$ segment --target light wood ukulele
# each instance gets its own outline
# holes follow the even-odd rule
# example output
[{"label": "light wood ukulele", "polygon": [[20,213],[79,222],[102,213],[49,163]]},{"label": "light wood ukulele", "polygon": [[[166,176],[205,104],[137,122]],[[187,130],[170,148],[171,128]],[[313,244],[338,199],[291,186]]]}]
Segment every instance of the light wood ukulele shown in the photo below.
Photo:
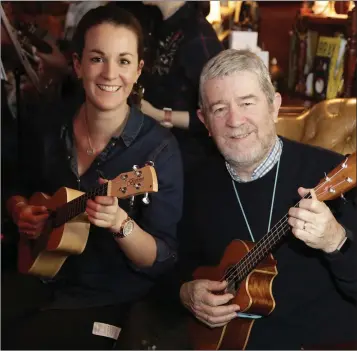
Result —
[{"label": "light wood ukulele", "polygon": [[86,193],[81,192],[70,188],[62,187],[51,197],[43,193],[35,193],[29,200],[29,204],[39,206],[45,206],[50,210],[50,215],[40,236],[34,240],[29,238],[24,234],[20,234],[18,250],[18,268],[21,273],[30,274],[46,277],[54,277],[60,269],[69,255],[77,255],[82,253],[85,248],[88,237],[90,225],[85,212],[86,204],[87,200],[96,196],[114,196],[120,198],[126,198],[145,193],[143,200],[144,203],[148,203],[148,193],[158,191],[158,183],[155,169],[149,165],[142,168],[133,167],[134,171],[123,173],[114,179],[98,186]]},{"label": "light wood ukulele", "polygon": [[[288,216],[286,215],[262,238],[256,243],[234,240],[226,249],[220,263],[217,267],[200,267],[193,273],[194,279],[207,279],[215,281],[221,281],[225,280],[229,283],[226,290],[235,296],[231,302],[240,306],[240,313],[245,313],[244,317],[235,318],[223,327],[211,328],[201,322],[193,316],[189,320],[189,331],[191,340],[195,350],[231,349],[242,350],[246,347],[253,324],[257,317],[269,315],[275,309],[275,302],[272,293],[272,284],[277,273],[276,262],[271,254],[272,249],[282,240],[289,231]],[[356,186],[356,152],[329,173],[314,189],[318,200],[322,201],[334,199]],[[299,203],[294,206],[299,207]]]}]

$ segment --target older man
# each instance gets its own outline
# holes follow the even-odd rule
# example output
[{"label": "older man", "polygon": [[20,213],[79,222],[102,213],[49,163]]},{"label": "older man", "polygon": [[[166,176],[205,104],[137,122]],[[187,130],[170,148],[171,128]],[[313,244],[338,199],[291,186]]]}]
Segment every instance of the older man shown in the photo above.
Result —
[{"label": "older man", "polygon": [[[272,291],[277,306],[269,316],[255,320],[248,340],[247,349],[300,349],[304,347],[342,347],[348,343],[356,344],[357,311],[356,307],[357,277],[356,213],[353,201],[334,200],[327,203],[318,200],[314,192],[309,196],[310,189],[315,187],[324,175],[340,163],[345,157],[329,151],[297,143],[277,136],[275,126],[282,97],[275,92],[267,69],[256,55],[248,51],[225,50],[208,62],[202,72],[200,82],[201,109],[198,114],[214,140],[220,152],[207,163],[187,186],[187,193],[192,195],[186,202],[186,213],[181,232],[181,266],[186,282],[181,286],[180,297],[183,305],[192,312],[197,319],[213,328],[223,326],[235,318],[242,318],[239,305],[231,302],[233,294],[226,289],[228,282],[203,279],[192,280],[192,272],[196,267],[206,265],[218,265],[227,246],[235,239],[258,241],[282,218],[287,214],[291,231],[272,252],[277,264],[278,273],[272,284]],[[300,200],[299,207],[293,207]]]}]

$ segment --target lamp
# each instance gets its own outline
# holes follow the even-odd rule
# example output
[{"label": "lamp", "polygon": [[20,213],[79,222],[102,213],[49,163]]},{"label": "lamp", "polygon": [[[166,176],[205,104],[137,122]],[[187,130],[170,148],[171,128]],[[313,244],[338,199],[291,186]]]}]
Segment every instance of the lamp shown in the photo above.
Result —
[{"label": "lamp", "polygon": [[329,6],[329,1],[314,1],[314,6],[313,4],[312,10],[315,15],[324,15],[327,13]]},{"label": "lamp", "polygon": [[220,1],[210,1],[210,12],[206,18],[209,23],[213,24],[217,22],[221,23],[221,16]]},{"label": "lamp", "polygon": [[[335,10],[335,1],[314,1],[314,6],[313,4],[312,10],[315,15],[326,17],[337,18],[347,18],[347,14],[337,14]],[[350,8],[354,5],[350,4]],[[353,1],[350,3],[354,3]]]}]

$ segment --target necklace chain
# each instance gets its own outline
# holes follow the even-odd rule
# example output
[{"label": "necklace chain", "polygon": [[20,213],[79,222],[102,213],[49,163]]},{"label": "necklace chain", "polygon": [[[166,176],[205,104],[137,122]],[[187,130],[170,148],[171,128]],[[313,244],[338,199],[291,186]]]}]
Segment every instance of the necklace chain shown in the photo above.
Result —
[{"label": "necklace chain", "polygon": [[[88,122],[87,111],[86,107],[84,107],[84,118],[86,127],[87,135],[88,148],[86,150],[87,155],[90,156],[94,155],[95,151],[96,151],[92,144],[90,136],[89,126]],[[127,119],[129,115],[130,111],[130,109],[129,107],[125,119]]]},{"label": "necklace chain", "polygon": [[85,122],[87,133],[88,149],[87,147],[86,152],[88,156],[92,156],[95,152],[95,150],[92,145],[90,137],[89,126],[87,120],[87,109],[88,108],[84,107]]}]

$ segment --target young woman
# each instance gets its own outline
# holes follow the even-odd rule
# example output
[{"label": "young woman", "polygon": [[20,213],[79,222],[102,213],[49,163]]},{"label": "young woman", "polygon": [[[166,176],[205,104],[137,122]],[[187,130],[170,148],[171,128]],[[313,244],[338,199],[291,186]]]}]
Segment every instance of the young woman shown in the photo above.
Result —
[{"label": "young woman", "polygon": [[[23,276],[3,285],[3,312],[2,335],[6,337],[2,346],[14,349],[110,349],[117,338],[131,304],[145,295],[160,275],[171,268],[176,259],[176,225],[181,216],[182,194],[182,165],[177,143],[171,133],[127,102],[133,86],[140,75],[143,64],[143,44],[141,28],[136,19],[127,12],[118,8],[103,6],[89,11],[80,21],[73,39],[74,48],[73,61],[75,72],[84,89],[84,99],[76,97],[46,113],[46,119],[41,119],[41,132],[32,138],[27,149],[28,155],[20,173],[27,176],[9,187],[7,208],[21,234],[36,241],[48,217],[47,209],[43,206],[28,205],[28,198],[35,190],[52,194],[59,188],[64,186],[85,192],[98,184],[131,170],[133,165],[143,166],[148,161],[154,162],[159,184],[159,191],[149,195],[150,204],[145,205],[141,198],[136,198],[133,205],[129,200],[119,200],[115,197],[97,196],[87,202],[86,211],[91,226],[88,240],[83,254],[70,256],[54,279],[40,279],[30,276]],[[16,310],[10,300],[18,304]]]}]

